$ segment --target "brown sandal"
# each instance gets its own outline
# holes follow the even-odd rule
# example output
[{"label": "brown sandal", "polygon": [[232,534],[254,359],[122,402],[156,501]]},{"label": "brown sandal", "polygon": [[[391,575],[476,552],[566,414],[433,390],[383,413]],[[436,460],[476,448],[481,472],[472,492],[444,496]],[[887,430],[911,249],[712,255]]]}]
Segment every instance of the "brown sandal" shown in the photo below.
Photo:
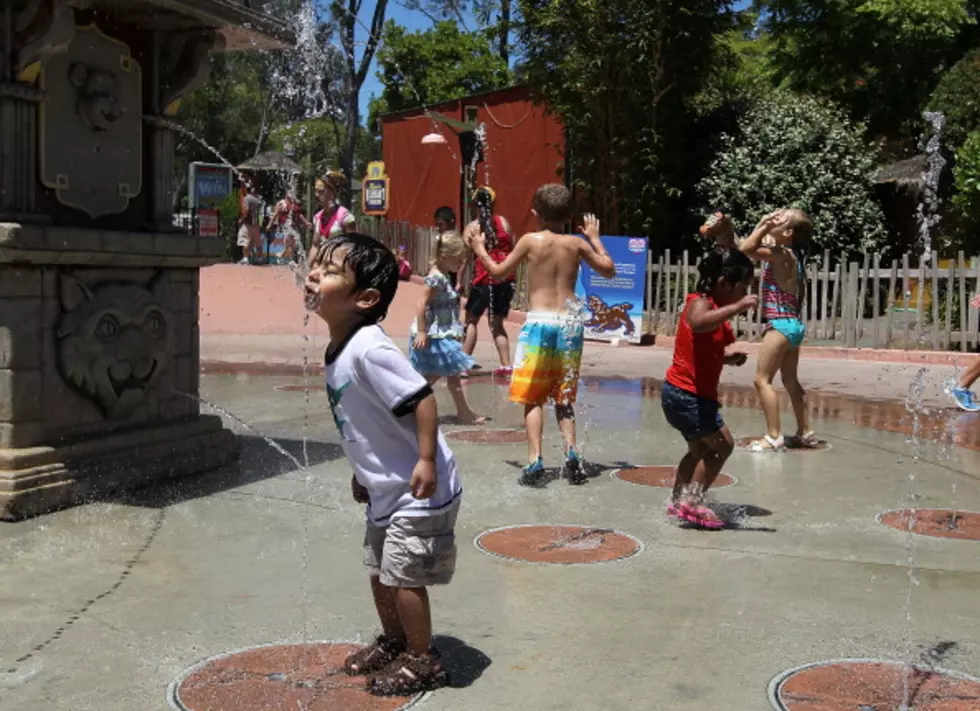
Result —
[{"label": "brown sandal", "polygon": [[406,650],[406,642],[402,640],[394,640],[382,634],[371,644],[349,655],[344,664],[344,669],[348,675],[355,676],[372,674],[380,671],[397,659]]},{"label": "brown sandal", "polygon": [[369,691],[373,694],[381,696],[408,696],[423,692],[434,690],[449,684],[449,675],[442,667],[437,655],[433,653],[422,656],[415,656],[407,651],[399,656],[386,672],[375,677],[369,682]]}]

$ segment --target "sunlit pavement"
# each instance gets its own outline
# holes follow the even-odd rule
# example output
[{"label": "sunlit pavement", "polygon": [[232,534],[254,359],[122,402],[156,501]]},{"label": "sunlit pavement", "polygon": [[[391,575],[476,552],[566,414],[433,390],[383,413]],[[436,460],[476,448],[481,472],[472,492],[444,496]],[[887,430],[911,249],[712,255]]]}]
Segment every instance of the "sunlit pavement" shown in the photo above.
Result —
[{"label": "sunlit pavement", "polygon": [[[578,415],[583,450],[597,476],[580,488],[556,479],[543,490],[520,489],[515,480],[526,453],[523,442],[492,444],[452,441],[463,475],[465,502],[458,526],[459,560],[454,584],[433,593],[436,632],[446,637],[454,685],[425,698],[422,708],[476,711],[495,709],[771,709],[766,687],[783,670],[817,661],[847,658],[930,661],[943,668],[980,677],[979,541],[909,535],[878,522],[879,513],[909,507],[911,492],[918,507],[980,512],[980,452],[948,442],[973,443],[980,417],[947,411],[922,418],[917,432],[903,406],[829,395],[814,397],[815,425],[831,446],[825,451],[762,456],[738,450],[724,469],[737,483],[715,492],[727,511],[744,515],[734,529],[712,533],[683,529],[663,516],[666,489],[637,485],[613,476],[614,469],[676,463],[685,446],[664,421],[653,380],[592,379],[583,384]],[[309,640],[367,640],[377,626],[360,560],[363,513],[349,498],[350,470],[339,446],[319,378],[204,375],[201,394],[254,427],[228,423],[242,434],[243,452],[238,468],[0,528],[0,661],[0,708],[53,711],[165,709],[168,684],[203,658],[267,643]],[[482,531],[524,524],[563,524],[626,535],[641,544],[637,554],[600,565],[546,565],[488,555],[472,543]],[[467,385],[474,408],[493,417],[490,428],[519,429],[522,411],[506,402],[506,389],[482,375]],[[729,389],[724,414],[737,437],[758,434],[762,421],[749,390]],[[560,465],[557,431],[547,423],[546,466]],[[268,435],[309,468],[304,471],[259,438]],[[438,390],[440,411],[451,413],[447,392]],[[909,445],[910,433],[940,438]],[[601,547],[594,537],[569,548]],[[460,430],[447,419],[446,433]]]}]

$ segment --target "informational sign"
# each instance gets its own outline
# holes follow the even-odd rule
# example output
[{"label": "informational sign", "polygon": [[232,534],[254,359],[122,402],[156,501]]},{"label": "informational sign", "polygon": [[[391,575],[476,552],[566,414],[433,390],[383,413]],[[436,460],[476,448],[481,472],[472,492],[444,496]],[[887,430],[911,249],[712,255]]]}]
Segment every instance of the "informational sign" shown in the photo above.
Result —
[{"label": "informational sign", "polygon": [[189,169],[190,173],[188,185],[188,204],[191,209],[216,209],[232,192],[232,169],[229,165],[197,162],[192,162]]},{"label": "informational sign", "polygon": [[390,180],[385,174],[385,166],[383,162],[377,161],[369,163],[366,176],[362,186],[362,211],[365,215],[382,216],[387,214],[389,207],[389,200]]},{"label": "informational sign", "polygon": [[585,338],[608,341],[623,340],[638,344],[642,335],[648,242],[647,238],[638,238],[618,236],[602,236],[601,242],[615,263],[616,273],[612,279],[603,278],[586,265],[582,265],[575,293],[585,304]]},{"label": "informational sign", "polygon": [[198,235],[204,237],[219,237],[219,225],[218,210],[203,208],[197,211],[198,225]]}]

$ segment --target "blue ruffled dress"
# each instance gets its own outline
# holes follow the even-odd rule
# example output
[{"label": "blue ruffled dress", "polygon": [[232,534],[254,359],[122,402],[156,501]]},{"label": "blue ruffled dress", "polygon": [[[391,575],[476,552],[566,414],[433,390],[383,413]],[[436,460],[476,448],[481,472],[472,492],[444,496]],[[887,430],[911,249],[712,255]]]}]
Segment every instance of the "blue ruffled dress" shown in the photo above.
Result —
[{"label": "blue ruffled dress", "polygon": [[475,363],[474,359],[463,352],[461,341],[464,333],[463,326],[460,321],[458,294],[446,275],[434,269],[424,280],[424,284],[432,289],[432,297],[427,306],[426,319],[428,326],[428,341],[424,349],[415,349],[417,322],[413,321],[409,344],[411,365],[422,375],[445,377],[456,375],[469,371]]}]

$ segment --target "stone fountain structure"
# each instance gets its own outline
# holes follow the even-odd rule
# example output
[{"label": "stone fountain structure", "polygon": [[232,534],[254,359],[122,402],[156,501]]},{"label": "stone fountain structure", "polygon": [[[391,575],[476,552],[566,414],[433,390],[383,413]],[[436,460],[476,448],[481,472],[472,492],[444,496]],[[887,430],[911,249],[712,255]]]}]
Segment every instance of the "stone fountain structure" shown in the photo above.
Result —
[{"label": "stone fountain structure", "polygon": [[230,0],[1,0],[0,5],[0,518],[11,520],[46,512],[111,492],[220,467],[237,459],[236,439],[218,417],[201,415],[197,400],[200,373],[198,317],[199,268],[222,260],[224,239],[199,237],[173,227],[175,119],[181,98],[207,83],[209,52],[281,48],[291,41],[290,30],[274,19]]}]

